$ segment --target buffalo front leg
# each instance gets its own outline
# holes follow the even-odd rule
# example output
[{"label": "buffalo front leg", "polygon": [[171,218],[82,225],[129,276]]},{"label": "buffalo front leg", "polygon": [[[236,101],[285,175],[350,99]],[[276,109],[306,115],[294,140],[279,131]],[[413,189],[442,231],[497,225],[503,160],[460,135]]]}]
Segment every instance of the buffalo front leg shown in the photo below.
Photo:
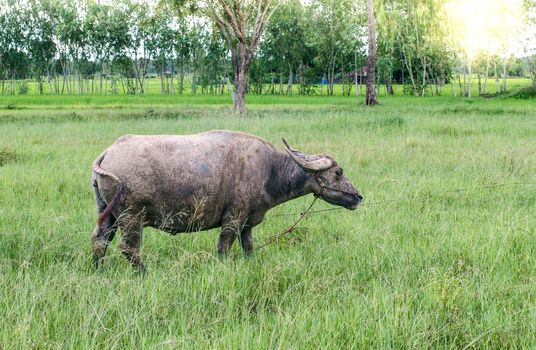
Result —
[{"label": "buffalo front leg", "polygon": [[240,236],[244,223],[244,220],[240,216],[231,214],[232,213],[226,213],[223,218],[222,223],[222,227],[218,243],[218,253],[220,256],[224,256],[228,253],[237,237]]},{"label": "buffalo front leg", "polygon": [[141,261],[140,252],[142,237],[142,232],[143,228],[141,215],[130,216],[130,215],[123,219],[122,219],[119,225],[121,229],[121,239],[119,245],[120,250],[134,268],[139,271],[144,271],[145,267]]},{"label": "buffalo front leg", "polygon": [[246,256],[251,256],[251,255],[253,251],[252,228],[250,226],[246,226],[242,231],[240,236],[240,240],[242,248]]},{"label": "buffalo front leg", "polygon": [[237,230],[225,229],[223,227],[219,237],[218,246],[218,255],[223,256],[227,255],[238,235],[239,234],[235,231]]}]

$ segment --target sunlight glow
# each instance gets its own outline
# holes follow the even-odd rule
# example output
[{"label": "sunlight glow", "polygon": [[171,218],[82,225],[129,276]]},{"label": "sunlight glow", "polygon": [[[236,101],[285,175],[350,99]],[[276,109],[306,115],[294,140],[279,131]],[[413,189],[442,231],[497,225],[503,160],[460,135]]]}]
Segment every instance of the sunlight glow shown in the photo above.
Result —
[{"label": "sunlight glow", "polygon": [[452,0],[446,4],[446,12],[448,13],[449,31],[452,37],[452,41],[458,44],[465,52],[469,59],[479,54],[496,54],[505,57],[518,51],[523,21],[523,5],[522,0]]}]

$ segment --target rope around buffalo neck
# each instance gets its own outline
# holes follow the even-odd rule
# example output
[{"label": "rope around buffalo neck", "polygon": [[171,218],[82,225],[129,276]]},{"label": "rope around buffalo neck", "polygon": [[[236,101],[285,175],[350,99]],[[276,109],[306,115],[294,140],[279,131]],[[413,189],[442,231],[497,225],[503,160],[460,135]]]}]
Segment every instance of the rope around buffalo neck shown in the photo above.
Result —
[{"label": "rope around buffalo neck", "polygon": [[319,198],[320,198],[323,193],[324,186],[321,186],[321,190],[319,194],[314,196],[313,200],[307,209],[301,213],[299,217],[293,224],[283,231],[273,236],[267,241],[263,244],[256,248],[257,251],[278,240],[283,236],[293,232],[294,229],[302,219],[306,216],[313,206],[317,200]]},{"label": "rope around buffalo neck", "polygon": [[[303,218],[308,214],[318,198],[322,198],[323,193],[325,188],[337,191],[343,193],[350,193],[345,191],[344,191],[330,187],[325,185],[322,180],[315,175],[314,177],[317,182],[321,188],[320,192],[318,194],[314,194],[314,199],[306,210],[302,212],[297,220],[293,224],[283,231],[273,236],[267,241],[255,249],[260,250],[268,245],[273,243],[278,240],[282,237],[293,232],[294,229]],[[341,208],[333,208],[330,210],[339,209]],[[316,212],[323,211],[321,210]]]}]

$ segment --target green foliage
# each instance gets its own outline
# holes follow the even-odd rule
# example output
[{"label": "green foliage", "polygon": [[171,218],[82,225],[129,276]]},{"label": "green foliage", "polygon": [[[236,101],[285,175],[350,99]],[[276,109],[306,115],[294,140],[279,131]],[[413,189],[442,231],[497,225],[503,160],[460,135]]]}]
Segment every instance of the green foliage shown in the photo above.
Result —
[{"label": "green foliage", "polygon": [[520,99],[531,99],[536,98],[536,86],[530,86],[532,87],[528,87],[516,90],[509,94],[509,97],[512,97]]}]

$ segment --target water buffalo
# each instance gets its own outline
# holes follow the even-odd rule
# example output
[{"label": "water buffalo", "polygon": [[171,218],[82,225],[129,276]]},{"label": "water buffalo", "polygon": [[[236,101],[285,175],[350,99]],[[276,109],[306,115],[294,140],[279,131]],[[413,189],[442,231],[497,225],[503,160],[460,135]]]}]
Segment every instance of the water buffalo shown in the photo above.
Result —
[{"label": "water buffalo", "polygon": [[252,228],[259,224],[268,210],[281,203],[311,193],[332,204],[342,206],[350,210],[356,209],[363,198],[343,173],[342,169],[333,158],[327,155],[306,155],[292,148],[285,142],[285,152],[281,152],[272,144],[258,137],[244,133],[228,131],[211,131],[198,134],[185,136],[165,135],[150,136],[132,135],[122,136],[93,162],[93,188],[99,214],[96,227],[92,235],[92,247],[95,265],[104,254],[118,227],[121,231],[120,249],[135,268],[144,269],[139,254],[143,227],[149,226],[174,234],[182,232],[198,231],[221,227],[217,251],[220,255],[228,252],[236,238],[240,237],[242,247],[246,255],[252,254],[253,246],[251,234]]}]

